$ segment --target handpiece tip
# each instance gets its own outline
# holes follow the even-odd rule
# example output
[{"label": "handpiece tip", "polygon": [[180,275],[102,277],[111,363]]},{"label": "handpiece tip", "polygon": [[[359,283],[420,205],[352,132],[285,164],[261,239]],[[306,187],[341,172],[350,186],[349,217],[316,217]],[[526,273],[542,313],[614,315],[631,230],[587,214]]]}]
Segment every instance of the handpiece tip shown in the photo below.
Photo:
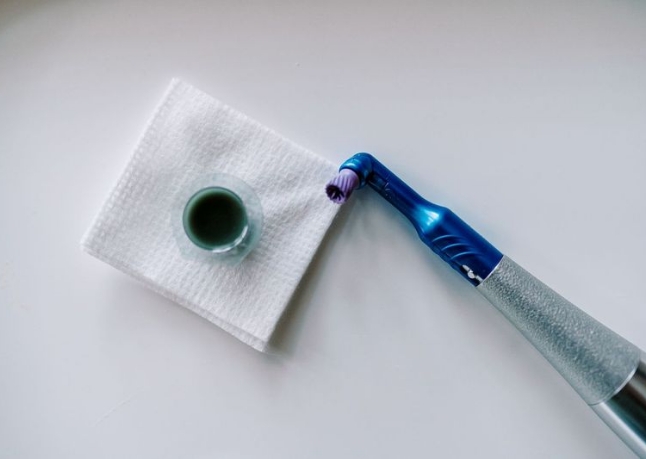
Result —
[{"label": "handpiece tip", "polygon": [[353,171],[349,169],[342,169],[326,186],[325,190],[329,199],[335,203],[342,204],[346,202],[352,193],[359,185],[360,181],[358,175]]}]

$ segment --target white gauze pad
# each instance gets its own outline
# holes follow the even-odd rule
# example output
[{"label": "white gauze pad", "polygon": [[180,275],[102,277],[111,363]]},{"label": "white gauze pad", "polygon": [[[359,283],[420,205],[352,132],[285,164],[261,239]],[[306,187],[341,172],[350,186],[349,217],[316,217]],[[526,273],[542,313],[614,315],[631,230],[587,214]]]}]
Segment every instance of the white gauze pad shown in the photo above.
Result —
[{"label": "white gauze pad", "polygon": [[[152,289],[207,319],[256,349],[264,351],[279,320],[339,208],[327,199],[324,191],[325,183],[337,172],[334,165],[255,121],[181,81],[174,79],[145,131],[129,163],[83,239],[82,246],[87,252],[139,280]],[[256,192],[262,206],[263,228],[258,245],[240,264],[233,266],[183,254],[173,231],[172,209],[179,191],[209,173],[225,173],[240,178]]]}]

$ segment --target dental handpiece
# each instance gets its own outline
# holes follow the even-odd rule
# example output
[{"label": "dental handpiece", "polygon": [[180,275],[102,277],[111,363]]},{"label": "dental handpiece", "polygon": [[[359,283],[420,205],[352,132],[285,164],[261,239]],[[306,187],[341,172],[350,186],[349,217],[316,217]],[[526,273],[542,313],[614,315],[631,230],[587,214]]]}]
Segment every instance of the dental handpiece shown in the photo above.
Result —
[{"label": "dental handpiece", "polygon": [[646,458],[646,355],[638,348],[588,315],[551,289],[498,250],[450,210],[424,199],[371,155],[366,153],[358,153],[341,164],[338,175],[327,184],[326,192],[331,201],[344,203],[354,190],[368,185],[410,220],[422,241],[471,284],[488,300],[530,341],[594,411],[638,456]]}]

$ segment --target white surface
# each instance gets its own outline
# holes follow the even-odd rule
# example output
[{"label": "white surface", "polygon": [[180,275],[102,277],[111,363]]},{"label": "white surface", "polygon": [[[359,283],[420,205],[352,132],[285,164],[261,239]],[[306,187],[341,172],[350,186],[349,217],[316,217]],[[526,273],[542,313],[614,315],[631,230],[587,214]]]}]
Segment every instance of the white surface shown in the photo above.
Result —
[{"label": "white surface", "polygon": [[[307,150],[183,81],[174,79],[159,104],[128,164],[81,243],[85,251],[139,280],[155,291],[191,310],[224,329],[245,343],[261,351],[267,349],[270,339],[340,208],[329,200],[321,188],[338,169],[332,162]],[[232,185],[223,181],[221,173],[240,180],[255,191],[259,215],[250,214],[248,218],[260,220],[248,229],[260,241],[238,266],[215,260],[213,254],[197,248],[186,236],[182,224],[183,205],[202,187]],[[250,197],[240,193],[248,211],[252,209]],[[240,261],[244,254],[239,251],[234,256]],[[246,241],[247,251],[251,249],[251,243]]]},{"label": "white surface", "polygon": [[632,456],[565,383],[492,307],[418,241],[406,222],[368,191],[357,194],[354,205],[340,216],[304,282],[279,333],[280,356],[263,355],[79,250],[79,239],[121,171],[150,113],[172,76],[179,76],[325,157],[338,162],[358,150],[371,151],[426,196],[451,207],[509,255],[583,309],[646,350],[644,291],[646,162],[646,3],[629,1],[366,3],[282,2],[30,2],[2,2],[0,9],[0,420],[0,458],[265,458],[520,457],[615,458]]}]

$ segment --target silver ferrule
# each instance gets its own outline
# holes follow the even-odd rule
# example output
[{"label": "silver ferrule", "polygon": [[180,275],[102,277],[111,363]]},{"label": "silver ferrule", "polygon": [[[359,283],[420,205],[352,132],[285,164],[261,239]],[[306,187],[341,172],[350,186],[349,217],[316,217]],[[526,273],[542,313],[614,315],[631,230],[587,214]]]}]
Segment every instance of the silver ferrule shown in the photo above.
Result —
[{"label": "silver ferrule", "polygon": [[591,406],[596,413],[639,457],[646,458],[646,355],[642,355],[639,363],[634,373],[620,390],[608,400]]},{"label": "silver ferrule", "polygon": [[644,388],[644,363],[641,350],[582,311],[541,282],[506,256],[494,270],[477,288],[542,354],[607,424],[641,457],[646,457],[646,400]]}]

